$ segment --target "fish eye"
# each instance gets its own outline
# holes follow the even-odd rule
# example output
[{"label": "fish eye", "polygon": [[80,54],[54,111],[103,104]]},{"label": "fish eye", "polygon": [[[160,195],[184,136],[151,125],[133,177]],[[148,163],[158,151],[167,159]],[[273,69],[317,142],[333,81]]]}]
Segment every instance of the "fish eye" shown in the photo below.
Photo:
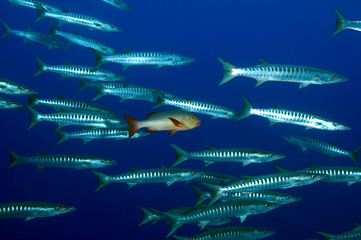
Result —
[{"label": "fish eye", "polygon": [[268,208],[270,207],[269,204],[266,204],[265,207]]},{"label": "fish eye", "polygon": [[110,25],[111,28],[114,28],[114,25]]},{"label": "fish eye", "polygon": [[23,90],[24,88],[25,87],[19,86],[18,85],[18,89]]},{"label": "fish eye", "polygon": [[267,234],[267,231],[263,231],[264,234]]},{"label": "fish eye", "polygon": [[115,74],[115,77],[119,77],[119,75]]},{"label": "fish eye", "polygon": [[192,175],[195,175],[195,172],[191,172]]},{"label": "fish eye", "polygon": [[290,200],[290,197],[288,195],[286,199],[289,200]]},{"label": "fish eye", "polygon": [[272,157],[275,155],[271,154],[268,156]]},{"label": "fish eye", "polygon": [[186,58],[183,56],[180,58],[183,60]]},{"label": "fish eye", "polygon": [[316,175],[312,175],[312,178],[315,179],[316,177]]},{"label": "fish eye", "polygon": [[335,78],[336,78],[336,74],[332,74],[332,77]]},{"label": "fish eye", "polygon": [[103,163],[106,161],[103,159],[100,161]]},{"label": "fish eye", "polygon": [[7,105],[11,105],[11,102],[7,101],[9,102],[6,102]]},{"label": "fish eye", "polygon": [[334,122],[333,125],[334,126],[338,126],[338,123]]},{"label": "fish eye", "polygon": [[58,211],[60,210],[60,207],[56,207],[55,210]]},{"label": "fish eye", "polygon": [[194,120],[195,119],[197,118],[193,115],[189,117]]}]

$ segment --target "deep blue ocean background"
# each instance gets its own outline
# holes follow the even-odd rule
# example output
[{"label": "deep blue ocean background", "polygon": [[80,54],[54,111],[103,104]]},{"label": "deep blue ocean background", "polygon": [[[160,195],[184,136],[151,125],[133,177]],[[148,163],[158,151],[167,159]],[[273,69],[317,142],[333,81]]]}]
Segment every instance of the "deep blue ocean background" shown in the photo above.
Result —
[{"label": "deep blue ocean background", "polygon": [[[335,120],[351,127],[352,131],[334,131],[306,130],[298,126],[279,124],[269,127],[266,119],[252,116],[239,122],[196,114],[203,123],[197,129],[168,136],[166,132],[154,133],[147,137],[120,141],[108,140],[95,140],[85,145],[79,140],[69,140],[56,147],[57,135],[52,129],[57,126],[43,121],[27,132],[29,112],[25,110],[1,110],[0,115],[1,122],[0,153],[0,202],[29,201],[55,202],[75,206],[77,211],[56,217],[25,221],[21,219],[0,219],[0,239],[164,239],[171,227],[162,223],[137,227],[143,217],[139,207],[151,207],[164,211],[181,206],[192,206],[195,202],[195,193],[191,185],[176,183],[169,187],[164,184],[150,184],[138,185],[129,190],[127,184],[111,184],[95,194],[96,178],[87,170],[60,169],[50,168],[37,171],[35,166],[22,164],[7,171],[10,156],[5,146],[24,156],[37,155],[39,151],[55,154],[87,154],[114,159],[119,164],[99,171],[109,174],[126,173],[131,167],[142,169],[169,166],[175,161],[175,153],[168,143],[173,143],[189,151],[201,151],[207,146],[218,148],[250,148],[267,150],[286,154],[287,158],[273,162],[289,170],[305,169],[308,163],[323,166],[355,166],[349,158],[341,157],[332,160],[326,155],[310,151],[304,152],[282,139],[280,135],[300,135],[335,143],[347,150],[353,150],[361,145],[360,103],[361,75],[360,67],[361,45],[361,32],[347,30],[335,37],[330,37],[335,29],[336,17],[332,7],[336,6],[350,20],[361,20],[361,2],[357,0],[339,1],[334,0],[252,1],[130,0],[126,2],[136,11],[126,13],[98,0],[80,1],[50,1],[46,3],[75,12],[100,18],[124,29],[123,33],[103,32],[69,24],[60,27],[61,31],[74,32],[95,39],[119,50],[124,48],[136,51],[157,51],[175,53],[195,58],[196,62],[185,66],[156,68],[152,66],[134,66],[123,72],[121,65],[108,63],[102,68],[127,76],[127,83],[164,90],[181,97],[187,97],[240,110],[242,105],[241,93],[245,94],[254,106],[267,109],[276,103],[285,108],[316,114]],[[263,227],[275,230],[276,234],[268,238],[279,240],[321,238],[315,231],[338,233],[352,230],[354,223],[361,223],[361,183],[350,186],[320,182],[309,186],[279,191],[297,195],[303,199],[299,202],[283,206],[271,212],[248,217],[242,225]],[[95,55],[88,49],[73,44],[68,50],[51,49],[34,42],[23,43],[23,39],[14,35],[0,40],[0,77],[19,82],[38,91],[40,98],[54,98],[59,94],[70,99],[89,101],[96,95],[94,88],[79,92],[80,79],[60,79],[59,75],[48,73],[35,77],[36,67],[35,55],[51,66],[68,62],[75,65],[95,66]],[[348,77],[348,82],[330,85],[312,85],[299,90],[297,83],[268,82],[256,88],[254,79],[238,77],[226,84],[218,87],[222,77],[222,66],[213,56],[219,56],[240,67],[255,66],[261,57],[272,63],[310,66],[332,71]],[[36,10],[23,7],[10,7],[10,3],[4,0],[0,4],[1,19],[15,29],[26,29],[30,26],[33,30],[47,33],[50,27],[47,19],[34,24]],[[213,164],[205,169],[201,161],[189,160],[178,167],[228,174],[235,176],[271,174],[277,171],[269,164],[254,164],[244,167],[236,163]],[[94,102],[118,112],[123,117],[125,113],[142,120],[151,110],[153,103],[131,100],[120,103],[118,97],[106,96]],[[198,226],[184,225],[175,235],[192,236],[201,232]],[[26,96],[3,96],[24,104],[28,101]],[[239,219],[234,219],[227,226],[239,226]],[[40,112],[52,112],[46,107],[37,107]],[[170,109],[162,106],[159,111]]]}]

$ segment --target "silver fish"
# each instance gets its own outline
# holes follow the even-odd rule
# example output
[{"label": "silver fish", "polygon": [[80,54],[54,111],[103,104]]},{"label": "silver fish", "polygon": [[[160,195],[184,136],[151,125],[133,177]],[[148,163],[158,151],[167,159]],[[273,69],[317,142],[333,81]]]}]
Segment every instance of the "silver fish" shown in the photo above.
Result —
[{"label": "silver fish", "polygon": [[175,182],[186,181],[192,180],[197,174],[197,172],[190,170],[169,168],[149,169],[140,170],[132,168],[130,172],[112,176],[107,175],[96,171],[92,171],[93,174],[97,176],[98,180],[98,188],[94,191],[98,191],[110,183],[124,183],[128,184],[130,189],[137,184],[154,183],[166,183],[168,187]]},{"label": "silver fish", "polygon": [[[57,145],[69,139],[82,139],[84,144],[87,143],[92,140],[101,139],[113,139],[118,140],[125,139],[129,139],[129,130],[126,128],[98,128],[96,129],[89,129],[73,132],[66,132],[56,129],[55,130],[58,134],[59,138],[58,142],[55,144]],[[141,131],[137,131],[131,138],[137,138],[146,136],[150,134],[150,133],[145,132]]]},{"label": "silver fish", "polygon": [[124,53],[114,55],[110,55],[106,56],[99,52],[93,51],[96,55],[96,59],[97,65],[95,68],[96,70],[108,62],[123,64],[123,70],[126,70],[129,66],[138,65],[156,65],[158,69],[163,66],[179,66],[191,63],[195,61],[194,59],[171,53],[155,52],[136,52],[130,51],[126,49],[123,49]]},{"label": "silver fish", "polygon": [[111,5],[121,10],[129,11],[133,11],[133,9],[124,2],[121,0],[100,0]]},{"label": "silver fish", "polygon": [[67,63],[63,65],[47,65],[42,61],[39,58],[35,57],[37,64],[37,71],[34,76],[37,76],[45,72],[51,72],[60,74],[62,78],[72,77],[73,78],[88,79],[94,81],[121,81],[126,79],[122,76],[102,69],[95,70],[91,67],[71,65]]},{"label": "silver fish", "polygon": [[273,161],[281,159],[287,156],[281,154],[259,150],[249,149],[240,149],[242,148],[234,149],[216,149],[212,147],[207,147],[207,150],[196,152],[187,152],[177,146],[173,144],[169,144],[176,152],[176,162],[170,167],[174,167],[178,165],[188,159],[194,159],[204,161],[206,167],[215,162],[238,162],[243,164],[243,166],[247,166],[251,163],[261,163]]},{"label": "silver fish", "polygon": [[49,36],[59,36],[64,38],[71,42],[71,43],[76,44],[80,46],[88,48],[93,49],[107,55],[112,55],[117,53],[117,51],[116,50],[97,41],[86,37],[82,36],[75,32],[73,34],[71,33],[63,32],[57,29],[57,28],[53,22],[50,22],[51,26],[51,30],[50,31]]},{"label": "silver fish", "polygon": [[223,174],[208,172],[197,172],[197,173],[193,179],[191,180],[203,183],[207,183],[219,185],[227,185],[240,181],[240,179],[232,176]]},{"label": "silver fish", "polygon": [[12,109],[23,108],[23,106],[11,100],[0,97],[0,109]]},{"label": "silver fish", "polygon": [[296,125],[305,126],[306,130],[311,129],[316,129],[332,131],[339,130],[351,130],[351,128],[329,119],[312,114],[291,110],[282,109],[281,107],[276,104],[274,108],[268,109],[262,109],[254,108],[250,103],[245,96],[243,96],[244,104],[241,111],[241,115],[240,119],[244,119],[251,115],[255,115],[260,116],[266,118],[270,121],[270,126],[271,126],[278,122],[291,124]]},{"label": "silver fish", "polygon": [[117,164],[115,161],[103,158],[90,156],[71,154],[73,155],[64,155],[66,154],[57,155],[42,153],[36,156],[24,157],[17,154],[13,151],[11,149],[7,148],[11,156],[10,159],[10,164],[9,169],[17,165],[22,163],[36,165],[37,165],[39,170],[46,167],[67,168],[82,169],[87,169],[102,168],[110,166]]},{"label": "silver fish", "polygon": [[46,3],[35,0],[8,0],[11,4],[13,6],[22,6],[34,9],[37,9],[37,3],[47,11],[50,12],[67,12],[67,10],[57,8]]},{"label": "silver fish", "polygon": [[59,204],[43,202],[13,202],[11,203],[4,203],[0,204],[0,218],[25,218],[26,221],[31,220],[35,218],[50,217],[68,213],[77,209],[73,207],[67,206]]},{"label": "silver fish", "polygon": [[301,147],[302,151],[306,151],[308,149],[319,152],[329,155],[332,159],[336,156],[346,156],[350,158],[357,164],[357,159],[359,151],[361,147],[358,148],[351,152],[342,149],[333,144],[326,143],[312,138],[301,137],[297,136],[282,136],[285,140],[293,144],[297,145]]},{"label": "silver fish", "polygon": [[222,63],[223,67],[223,79],[219,85],[223,84],[238,76],[243,76],[253,78],[257,80],[256,87],[267,81],[292,82],[300,83],[299,88],[304,88],[311,84],[330,84],[342,82],[349,80],[347,78],[338,74],[320,69],[302,66],[284,65],[278,65],[272,64],[262,59],[260,61],[260,65],[253,67],[242,68],[238,68],[233,65],[227,61],[219,57],[216,58]]},{"label": "silver fish", "polygon": [[2,78],[0,78],[0,93],[2,93],[12,95],[26,95],[37,94],[37,92],[36,91],[24,86],[12,81]]},{"label": "silver fish", "polygon": [[10,35],[13,35],[18,36],[24,38],[24,43],[31,41],[40,43],[46,45],[49,49],[56,48],[64,49],[68,49],[68,46],[64,43],[57,39],[50,36],[46,34],[35,32],[29,28],[29,29],[25,31],[21,30],[16,30],[12,29],[3,21],[1,21],[4,27],[3,28],[3,32],[1,37],[0,38],[4,38]]},{"label": "silver fish", "polygon": [[354,229],[350,231],[340,234],[332,234],[321,232],[316,232],[322,235],[327,240],[357,240],[361,238],[361,225],[357,224],[354,225],[356,225]]},{"label": "silver fish", "polygon": [[357,31],[361,31],[361,21],[350,21],[346,19],[343,15],[338,9],[334,7],[335,12],[337,17],[336,22],[336,29],[332,35],[333,36],[334,36],[346,29],[356,30]]},{"label": "silver fish", "polygon": [[116,118],[107,116],[94,114],[84,113],[64,112],[49,114],[41,114],[36,111],[28,106],[30,113],[30,124],[28,130],[30,129],[38,123],[42,121],[46,121],[53,122],[58,124],[58,129],[68,125],[80,126],[91,127],[98,127],[102,128],[109,127],[127,127],[127,124],[123,121]]}]

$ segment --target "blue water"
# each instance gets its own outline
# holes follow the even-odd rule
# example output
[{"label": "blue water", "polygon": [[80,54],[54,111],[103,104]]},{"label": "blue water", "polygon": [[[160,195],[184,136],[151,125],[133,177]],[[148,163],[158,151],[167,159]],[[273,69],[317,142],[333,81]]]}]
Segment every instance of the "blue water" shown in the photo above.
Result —
[{"label": "blue water", "polygon": [[[324,116],[350,126],[353,130],[335,132],[308,130],[298,126],[279,124],[269,127],[266,119],[252,116],[239,122],[223,119],[212,119],[205,115],[197,115],[202,121],[202,125],[196,129],[168,137],[166,132],[154,133],[145,138],[120,141],[96,140],[85,145],[79,140],[70,140],[55,147],[57,136],[53,129],[57,125],[42,122],[26,133],[29,122],[29,111],[15,110],[1,111],[0,164],[0,202],[27,201],[55,202],[75,206],[77,211],[57,217],[27,221],[20,219],[2,219],[0,226],[0,239],[164,239],[171,227],[163,224],[137,226],[143,217],[139,207],[151,207],[164,211],[181,206],[192,206],[195,202],[194,191],[190,185],[176,183],[169,187],[164,184],[137,185],[131,190],[124,184],[111,184],[95,194],[96,178],[88,170],[54,169],[36,170],[36,166],[20,165],[8,171],[9,154],[3,147],[8,147],[23,156],[37,155],[39,151],[56,154],[69,153],[96,155],[116,160],[119,165],[100,170],[109,174],[127,172],[132,167],[142,169],[170,166],[175,159],[175,153],[168,144],[172,143],[190,151],[201,151],[207,146],[218,148],[249,148],[262,149],[287,154],[286,158],[275,163],[291,171],[306,168],[308,163],[323,166],[354,166],[349,158],[338,157],[333,161],[328,156],[309,151],[304,152],[280,138],[281,134],[314,137],[322,141],[335,142],[344,149],[352,150],[361,145],[360,78],[361,32],[347,30],[335,37],[330,37],[335,28],[335,14],[331,6],[337,6],[349,20],[361,20],[360,10],[361,4],[358,0],[246,1],[136,0],[127,2],[135,11],[131,13],[119,10],[97,0],[83,1],[61,1],[47,1],[52,5],[103,19],[124,29],[124,33],[90,31],[80,26],[66,24],[59,29],[93,38],[119,50],[123,48],[139,51],[158,51],[175,53],[195,58],[196,62],[185,66],[156,68],[152,66],[134,66],[123,72],[121,65],[107,63],[103,68],[125,75],[128,83],[165,90],[179,96],[216,104],[239,110],[242,105],[241,93],[245,94],[254,106],[266,108],[276,103],[283,107]],[[315,231],[340,233],[351,230],[355,222],[361,223],[361,184],[357,183],[348,187],[344,184],[316,183],[309,186],[281,191],[302,197],[302,201],[284,206],[268,213],[248,217],[243,225],[269,228],[278,232],[267,239],[289,239],[322,238]],[[95,66],[95,55],[88,49],[73,45],[68,50],[50,49],[33,41],[24,44],[21,38],[10,36],[0,40],[0,76],[21,83],[38,91],[41,98],[54,98],[58,94],[71,99],[90,101],[95,95],[94,89],[78,92],[80,79],[60,79],[59,75],[48,73],[33,78],[36,69],[35,55],[50,65],[66,63]],[[319,86],[312,85],[298,90],[298,84],[269,82],[255,88],[255,79],[237,78],[222,86],[217,86],[222,77],[222,66],[213,56],[220,56],[239,66],[255,66],[261,57],[272,63],[310,66],[332,71],[348,77],[350,81],[339,84]],[[11,7],[7,1],[0,1],[1,18],[15,29],[25,29],[30,26],[33,30],[46,33],[49,29],[49,21],[43,20],[35,24],[36,10],[20,7]],[[230,174],[234,176],[271,174],[277,171],[269,164],[254,164],[244,167],[235,163],[213,164],[204,170],[202,162],[189,160],[178,167]],[[105,96],[95,103],[142,120],[151,111],[152,103],[131,100],[120,103],[117,97]],[[184,237],[200,234],[200,229],[192,225],[184,225],[175,233]],[[27,96],[8,96],[14,100],[26,105]],[[239,226],[239,220],[235,219],[226,226]],[[43,112],[50,111],[46,108],[37,108]],[[172,108],[164,107],[158,111]]]}]

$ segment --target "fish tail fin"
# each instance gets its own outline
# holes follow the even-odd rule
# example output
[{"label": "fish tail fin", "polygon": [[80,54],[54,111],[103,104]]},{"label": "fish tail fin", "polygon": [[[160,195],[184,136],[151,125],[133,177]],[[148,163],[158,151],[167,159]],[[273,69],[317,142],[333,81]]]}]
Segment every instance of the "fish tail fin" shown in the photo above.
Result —
[{"label": "fish tail fin", "polygon": [[96,62],[97,64],[95,68],[93,69],[96,70],[97,70],[105,64],[104,58],[104,54],[94,49],[91,49],[94,53],[96,57]]},{"label": "fish tail fin", "polygon": [[110,183],[108,179],[109,176],[105,174],[95,171],[91,171],[98,179],[97,178],[98,184],[98,186],[96,190],[94,191],[96,192],[98,191]]},{"label": "fish tail fin", "polygon": [[322,234],[320,235],[324,236],[325,240],[330,240],[335,238],[335,235],[322,232],[318,232],[317,230],[317,233]]},{"label": "fish tail fin", "polygon": [[39,21],[46,17],[45,14],[46,11],[44,7],[40,5],[40,3],[36,1],[35,4],[35,6],[37,10],[37,17],[34,22],[38,22]]},{"label": "fish tail fin", "polygon": [[19,164],[20,164],[20,160],[18,159],[21,159],[21,156],[16,153],[10,149],[6,147],[6,149],[10,154],[10,164],[8,168],[9,169]]},{"label": "fish tail fin", "polygon": [[1,39],[6,37],[10,35],[11,33],[11,29],[2,19],[1,21],[3,25],[3,29],[2,36],[0,38]]},{"label": "fish tail fin", "polygon": [[251,115],[251,111],[253,107],[246,97],[243,94],[242,96],[244,103],[241,110],[240,115],[238,119],[238,120],[246,118]]},{"label": "fish tail fin", "polygon": [[96,88],[97,95],[91,100],[94,101],[95,101],[102,97],[106,95],[105,91],[104,93],[104,88],[99,85],[95,83],[91,83],[90,85],[95,88]]},{"label": "fish tail fin", "polygon": [[188,159],[187,154],[187,152],[177,146],[173,144],[170,144],[170,145],[176,152],[176,160],[172,165],[171,167],[174,167],[180,164],[186,160]]},{"label": "fish tail fin", "polygon": [[128,122],[129,128],[129,138],[130,138],[138,131],[140,127],[139,128],[138,120],[135,119],[128,115],[125,115],[126,121]]},{"label": "fish tail fin", "polygon": [[64,142],[65,141],[69,139],[69,138],[70,137],[66,136],[66,132],[63,131],[59,129],[53,129],[58,135],[58,140],[55,145],[59,145],[59,144]]},{"label": "fish tail fin", "polygon": [[333,32],[332,36],[334,36],[340,33],[344,30],[345,30],[344,24],[346,24],[344,23],[348,21],[346,19],[343,15],[336,7],[334,7],[334,11],[335,11],[337,17],[336,22],[336,30]]},{"label": "fish tail fin", "polygon": [[353,161],[354,161],[357,166],[358,164],[357,160],[359,152],[361,148],[361,147],[358,147],[358,148],[351,152],[351,156],[350,156]]},{"label": "fish tail fin", "polygon": [[143,218],[141,222],[138,226],[140,226],[153,220],[154,220],[155,215],[152,211],[142,207],[139,208],[143,211]]},{"label": "fish tail fin", "polygon": [[212,205],[215,202],[221,198],[221,194],[219,190],[219,186],[217,185],[205,183],[201,183],[205,186],[209,188],[211,197],[211,200],[208,205]]},{"label": "fish tail fin", "polygon": [[221,57],[216,57],[221,63],[223,67],[223,78],[221,82],[220,81],[219,86],[224,84],[226,83],[235,77],[236,76],[232,75],[232,70],[237,67],[234,66],[234,65],[224,59],[220,58]]},{"label": "fish tail fin", "polygon": [[79,92],[91,87],[93,87],[93,84],[90,82],[84,79],[81,79],[80,87],[78,91]]},{"label": "fish tail fin", "polygon": [[172,236],[172,237],[178,240],[186,240],[189,238],[180,236],[174,235]]},{"label": "fish tail fin", "polygon": [[35,55],[34,59],[35,58],[37,62],[37,71],[34,75],[34,77],[39,75],[45,72],[44,67],[47,65],[37,57]]},{"label": "fish tail fin", "polygon": [[208,193],[197,186],[192,184],[192,185],[194,188],[196,192],[196,202],[195,206],[198,206],[199,205],[208,198],[206,195]]},{"label": "fish tail fin", "polygon": [[164,214],[168,217],[171,223],[172,228],[168,235],[165,237],[167,238],[171,236],[177,229],[183,225],[183,223],[179,221],[180,219],[180,217],[170,213],[166,212]]},{"label": "fish tail fin", "polygon": [[57,35],[58,28],[56,26],[53,22],[49,20],[50,26],[49,37],[53,37]]},{"label": "fish tail fin", "polygon": [[39,119],[38,121],[37,117],[39,113],[35,110],[29,106],[26,108],[29,110],[30,114],[30,123],[28,129],[27,127],[27,131],[31,129],[33,127],[38,123],[39,123]]},{"label": "fish tail fin", "polygon": [[34,94],[30,95],[29,94],[28,101],[27,105],[31,107],[37,106],[36,105],[35,101],[39,98]]},{"label": "fish tail fin", "polygon": [[157,94],[157,104],[151,108],[153,109],[167,105],[165,103],[166,97],[164,93],[160,91],[157,90],[155,93]]}]

